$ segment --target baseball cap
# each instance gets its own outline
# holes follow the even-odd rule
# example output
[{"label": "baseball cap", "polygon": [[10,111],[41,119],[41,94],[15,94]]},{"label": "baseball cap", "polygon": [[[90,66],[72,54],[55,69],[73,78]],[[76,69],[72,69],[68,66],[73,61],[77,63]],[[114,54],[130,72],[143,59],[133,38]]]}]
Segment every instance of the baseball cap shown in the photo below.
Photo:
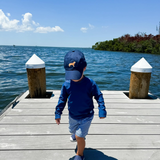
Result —
[{"label": "baseball cap", "polygon": [[65,75],[65,79],[68,80],[72,79],[75,80],[79,80],[81,77],[83,73],[83,70],[87,65],[84,55],[81,51],[77,50],[72,50],[74,51],[70,51],[65,55],[64,60]]}]

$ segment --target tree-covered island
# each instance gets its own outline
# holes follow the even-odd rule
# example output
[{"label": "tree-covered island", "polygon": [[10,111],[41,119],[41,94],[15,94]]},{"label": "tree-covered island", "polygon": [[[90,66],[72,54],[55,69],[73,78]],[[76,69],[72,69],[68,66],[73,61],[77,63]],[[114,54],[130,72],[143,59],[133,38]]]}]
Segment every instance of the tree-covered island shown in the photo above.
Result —
[{"label": "tree-covered island", "polygon": [[95,43],[96,44],[92,46],[92,49],[98,50],[113,51],[133,52],[144,53],[160,54],[160,35],[157,35],[155,36],[151,34],[148,35],[144,33],[138,33],[134,36],[132,36],[128,34],[125,35],[120,37],[121,38],[116,38],[112,40],[107,40],[103,42],[99,42]]}]

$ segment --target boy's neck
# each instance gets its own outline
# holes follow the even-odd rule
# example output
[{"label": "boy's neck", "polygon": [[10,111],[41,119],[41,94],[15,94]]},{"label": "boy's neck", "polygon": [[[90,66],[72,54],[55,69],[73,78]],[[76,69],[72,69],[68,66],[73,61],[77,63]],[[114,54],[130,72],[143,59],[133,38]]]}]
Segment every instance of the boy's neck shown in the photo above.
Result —
[{"label": "boy's neck", "polygon": [[77,82],[81,81],[84,77],[84,75],[82,75],[82,77],[78,80],[73,80],[71,81]]}]

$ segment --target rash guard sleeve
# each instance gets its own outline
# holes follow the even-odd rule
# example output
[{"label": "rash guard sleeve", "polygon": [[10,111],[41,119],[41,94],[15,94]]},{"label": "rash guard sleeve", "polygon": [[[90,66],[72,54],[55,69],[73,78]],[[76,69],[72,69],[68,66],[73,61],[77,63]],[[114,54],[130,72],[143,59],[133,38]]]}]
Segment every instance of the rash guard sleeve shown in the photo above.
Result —
[{"label": "rash guard sleeve", "polygon": [[93,81],[92,89],[92,93],[94,97],[98,104],[99,114],[100,119],[102,117],[106,117],[107,114],[106,109],[104,102],[103,95],[100,90],[96,83]]},{"label": "rash guard sleeve", "polygon": [[61,118],[61,116],[62,112],[65,107],[67,101],[68,95],[64,84],[63,83],[61,90],[61,92],[58,103],[56,107],[55,115],[55,119],[57,119]]}]

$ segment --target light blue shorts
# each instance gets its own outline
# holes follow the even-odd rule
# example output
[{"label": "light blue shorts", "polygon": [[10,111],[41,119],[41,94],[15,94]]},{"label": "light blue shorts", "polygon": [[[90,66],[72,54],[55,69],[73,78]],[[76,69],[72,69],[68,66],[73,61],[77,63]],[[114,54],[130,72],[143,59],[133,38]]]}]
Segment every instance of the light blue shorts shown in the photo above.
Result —
[{"label": "light blue shorts", "polygon": [[91,124],[92,118],[93,120],[94,114],[93,116],[85,118],[80,120],[76,120],[72,118],[69,116],[69,130],[71,134],[74,134],[78,136],[78,137],[82,137],[85,138],[85,137],[88,133],[89,128]]}]

